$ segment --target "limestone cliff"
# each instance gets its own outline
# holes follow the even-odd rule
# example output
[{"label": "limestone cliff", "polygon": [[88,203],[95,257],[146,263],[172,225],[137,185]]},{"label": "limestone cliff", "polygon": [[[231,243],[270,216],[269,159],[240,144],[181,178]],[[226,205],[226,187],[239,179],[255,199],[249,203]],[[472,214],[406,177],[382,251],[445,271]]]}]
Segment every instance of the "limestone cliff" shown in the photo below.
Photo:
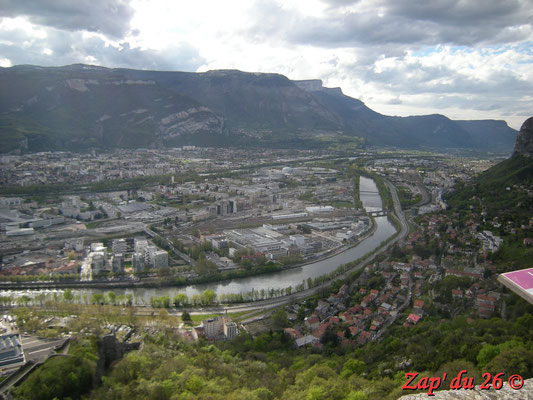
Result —
[{"label": "limestone cliff", "polygon": [[521,155],[526,157],[533,158],[533,117],[529,117],[523,124],[520,130],[515,142],[513,156],[517,155]]}]

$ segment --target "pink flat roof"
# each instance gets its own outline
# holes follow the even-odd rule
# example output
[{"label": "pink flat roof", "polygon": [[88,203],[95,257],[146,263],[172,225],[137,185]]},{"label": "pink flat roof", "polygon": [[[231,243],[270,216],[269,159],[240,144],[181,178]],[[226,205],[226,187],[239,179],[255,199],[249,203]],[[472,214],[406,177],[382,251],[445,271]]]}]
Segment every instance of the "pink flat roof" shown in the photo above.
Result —
[{"label": "pink flat roof", "polygon": [[528,269],[520,270],[506,273],[502,274],[521,288],[531,293],[533,289],[533,267]]}]

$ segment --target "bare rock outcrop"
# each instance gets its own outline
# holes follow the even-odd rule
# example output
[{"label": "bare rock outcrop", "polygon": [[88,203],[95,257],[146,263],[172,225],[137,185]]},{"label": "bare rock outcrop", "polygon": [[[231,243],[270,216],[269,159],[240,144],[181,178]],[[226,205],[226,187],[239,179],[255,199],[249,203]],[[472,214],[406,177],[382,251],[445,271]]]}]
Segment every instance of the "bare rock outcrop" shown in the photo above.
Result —
[{"label": "bare rock outcrop", "polygon": [[520,155],[531,158],[533,157],[533,117],[529,117],[523,124],[516,139],[514,147],[513,156]]}]

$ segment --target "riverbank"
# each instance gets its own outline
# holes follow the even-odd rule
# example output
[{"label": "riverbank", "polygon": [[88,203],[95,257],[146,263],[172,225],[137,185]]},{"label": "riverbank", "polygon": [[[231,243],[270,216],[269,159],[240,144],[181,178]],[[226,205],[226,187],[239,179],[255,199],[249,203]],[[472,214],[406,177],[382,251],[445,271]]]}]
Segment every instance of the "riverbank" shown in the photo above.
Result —
[{"label": "riverbank", "polygon": [[87,288],[102,289],[155,288],[178,288],[193,285],[200,285],[214,283],[222,283],[235,279],[242,279],[256,277],[262,275],[277,273],[303,267],[330,259],[348,251],[357,246],[362,242],[375,233],[377,226],[375,220],[371,217],[371,225],[369,230],[355,243],[345,245],[319,257],[307,260],[303,262],[286,266],[274,266],[269,269],[262,269],[246,271],[232,271],[226,272],[227,276],[214,275],[210,277],[191,279],[180,278],[176,276],[140,278],[136,280],[129,279],[117,280],[67,281],[44,281],[22,282],[0,282],[0,290],[12,291],[21,290],[58,289],[83,289]]},{"label": "riverbank", "polygon": [[[132,298],[135,305],[150,304],[151,299],[167,297],[172,298],[178,293],[186,294],[190,298],[200,294],[209,289],[222,299],[226,296],[243,298],[239,302],[247,302],[265,299],[276,299],[286,295],[316,287],[322,287],[326,280],[336,280],[342,277],[341,273],[354,268],[355,264],[364,259],[368,256],[382,250],[383,246],[388,247],[398,239],[397,231],[386,216],[375,217],[375,229],[368,233],[367,237],[356,245],[342,252],[330,255],[324,260],[277,272],[250,277],[200,284],[191,283],[186,287],[164,286],[159,282],[150,282],[151,286],[147,287],[145,282],[128,282],[124,288],[124,282],[112,281],[112,287],[107,281],[102,288],[102,282],[93,282],[91,287],[81,283],[72,288],[72,295],[83,303],[91,302],[93,295],[106,296],[111,289],[117,297]],[[68,283],[55,284],[51,283],[52,289],[40,289],[37,282],[26,289],[4,290],[2,295],[19,297],[24,296],[33,298],[37,295],[48,297],[59,294]],[[376,199],[377,187],[371,179],[361,177],[362,196],[365,207],[381,208],[378,195]],[[7,289],[7,285],[0,285],[0,289]],[[292,301],[288,298],[284,301]]]}]

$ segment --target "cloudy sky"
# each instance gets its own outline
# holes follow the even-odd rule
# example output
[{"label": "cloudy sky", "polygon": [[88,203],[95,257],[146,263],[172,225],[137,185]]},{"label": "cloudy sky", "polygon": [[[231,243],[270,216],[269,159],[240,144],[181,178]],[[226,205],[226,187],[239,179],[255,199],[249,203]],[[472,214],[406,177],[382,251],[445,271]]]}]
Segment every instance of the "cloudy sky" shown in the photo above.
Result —
[{"label": "cloudy sky", "polygon": [[84,63],[106,66],[166,70],[205,71],[210,69],[233,68],[245,71],[278,72],[292,79],[322,79],[327,87],[341,87],[345,94],[362,100],[376,111],[390,115],[414,115],[440,113],[455,119],[503,119],[516,129],[533,113],[533,0],[285,0],[281,1],[241,0],[0,0],[0,66],[7,67],[19,64],[51,66]]}]

